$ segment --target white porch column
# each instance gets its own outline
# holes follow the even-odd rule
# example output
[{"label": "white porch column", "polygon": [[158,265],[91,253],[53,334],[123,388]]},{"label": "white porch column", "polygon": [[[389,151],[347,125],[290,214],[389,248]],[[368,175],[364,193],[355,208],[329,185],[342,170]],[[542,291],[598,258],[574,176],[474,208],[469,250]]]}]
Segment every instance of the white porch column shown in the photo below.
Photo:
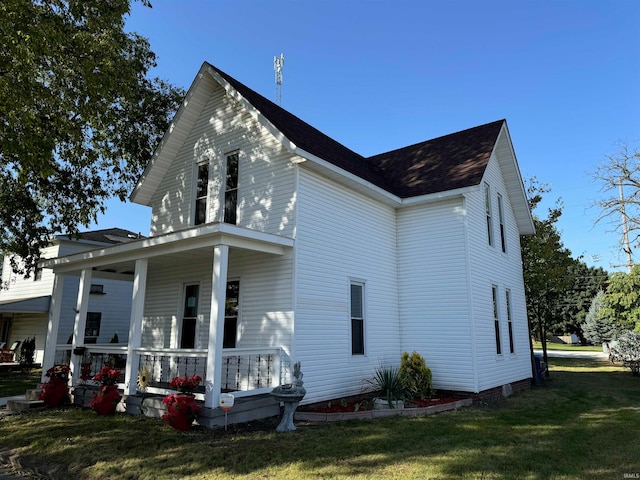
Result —
[{"label": "white porch column", "polygon": [[41,381],[43,382],[47,381],[46,374],[47,370],[54,366],[59,327],[61,312],[62,299],[65,274],[55,274],[52,294],[49,311],[48,324],[43,357]]},{"label": "white porch column", "polygon": [[147,258],[136,260],[132,296],[132,301],[130,321],[130,327],[128,340],[127,359],[125,374],[125,395],[136,395],[137,374],[139,369],[139,358],[138,354],[134,353],[134,349],[141,346],[141,336],[147,278],[148,260]]},{"label": "white porch column", "polygon": [[84,345],[84,338],[90,289],[92,278],[92,269],[82,269],[80,276],[75,318],[72,342],[72,351],[70,365],[72,373],[72,385],[77,384],[80,376],[81,358],[72,352],[78,345]]},{"label": "white porch column", "polygon": [[221,390],[221,384],[222,352],[225,312],[226,290],[229,247],[225,245],[216,245],[214,249],[210,322],[208,342],[207,369],[205,383],[206,388],[205,407],[212,408],[218,407]]}]

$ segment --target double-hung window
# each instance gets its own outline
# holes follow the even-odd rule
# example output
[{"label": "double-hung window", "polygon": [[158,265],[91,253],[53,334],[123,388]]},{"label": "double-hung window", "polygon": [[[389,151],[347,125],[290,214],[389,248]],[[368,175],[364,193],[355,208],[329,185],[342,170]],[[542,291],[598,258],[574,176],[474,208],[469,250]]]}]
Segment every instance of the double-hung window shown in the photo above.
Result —
[{"label": "double-hung window", "polygon": [[101,312],[87,312],[85,328],[84,341],[85,344],[95,344],[100,334],[101,320]]},{"label": "double-hung window", "polygon": [[238,322],[239,310],[239,298],[240,282],[236,280],[227,282],[226,291],[225,314],[223,338],[223,348],[236,348],[236,343]]},{"label": "double-hung window", "polygon": [[206,223],[207,219],[207,211],[208,195],[209,191],[208,187],[209,173],[209,167],[207,163],[202,163],[197,166],[196,196],[195,205],[195,213],[194,224],[198,225]]},{"label": "double-hung window", "polygon": [[365,325],[364,310],[364,284],[357,282],[351,282],[350,289],[351,338],[351,345],[352,355],[364,355],[365,351],[364,332]]},{"label": "double-hung window", "polygon": [[498,306],[498,287],[494,285],[492,287],[493,319],[494,319],[495,339],[496,345],[496,351],[497,355],[501,355],[502,353],[501,341],[500,328],[499,311]]},{"label": "double-hung window", "polygon": [[195,348],[196,340],[198,314],[199,294],[199,284],[186,284],[184,291],[184,299],[182,321],[180,333],[180,348]]},{"label": "double-hung window", "polygon": [[492,216],[491,199],[491,195],[490,186],[485,182],[484,187],[485,207],[486,217],[487,237],[489,246],[493,246],[494,242],[493,235],[493,223]]},{"label": "double-hung window", "polygon": [[238,189],[238,167],[239,155],[237,152],[227,155],[226,161],[226,177],[224,199],[224,223],[237,224],[237,211]]},{"label": "double-hung window", "polygon": [[504,210],[503,199],[502,195],[498,194],[497,198],[498,202],[498,214],[499,220],[500,234],[501,246],[502,252],[506,253],[506,234],[505,227]]},{"label": "double-hung window", "polygon": [[508,288],[505,293],[506,301],[506,310],[508,330],[509,340],[509,346],[511,354],[515,353],[515,351],[513,325],[511,301],[511,293]]}]

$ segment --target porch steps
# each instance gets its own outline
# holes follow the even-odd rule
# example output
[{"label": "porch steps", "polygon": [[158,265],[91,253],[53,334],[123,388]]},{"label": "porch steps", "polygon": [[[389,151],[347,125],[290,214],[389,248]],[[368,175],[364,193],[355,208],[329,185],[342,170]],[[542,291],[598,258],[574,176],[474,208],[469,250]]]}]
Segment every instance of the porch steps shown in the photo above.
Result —
[{"label": "porch steps", "polygon": [[39,400],[40,389],[28,389],[24,396],[12,397],[7,399],[6,406],[7,410],[14,413],[23,412],[44,407],[45,405],[43,401]]},{"label": "porch steps", "polygon": [[[281,415],[280,404],[273,396],[266,394],[249,397],[239,398],[234,401],[234,407],[227,414],[227,424],[229,425],[257,420]],[[202,409],[198,422],[201,425],[209,428],[224,427],[225,423],[225,414],[223,410],[219,408],[213,409]]]}]

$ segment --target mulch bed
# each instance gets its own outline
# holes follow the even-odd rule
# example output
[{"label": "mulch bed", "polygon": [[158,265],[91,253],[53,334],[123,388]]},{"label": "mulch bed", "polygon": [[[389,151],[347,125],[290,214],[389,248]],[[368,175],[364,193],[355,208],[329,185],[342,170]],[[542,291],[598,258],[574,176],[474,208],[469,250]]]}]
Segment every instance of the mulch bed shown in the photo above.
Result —
[{"label": "mulch bed", "polygon": [[[310,405],[300,406],[297,411],[321,413],[340,413],[373,410],[373,398],[369,396],[361,396],[359,397],[351,397],[347,399],[336,399],[328,402],[324,402]],[[451,403],[461,400],[459,397],[437,396],[430,399],[416,399],[405,402],[405,408],[417,407],[422,408],[437,405]]]}]

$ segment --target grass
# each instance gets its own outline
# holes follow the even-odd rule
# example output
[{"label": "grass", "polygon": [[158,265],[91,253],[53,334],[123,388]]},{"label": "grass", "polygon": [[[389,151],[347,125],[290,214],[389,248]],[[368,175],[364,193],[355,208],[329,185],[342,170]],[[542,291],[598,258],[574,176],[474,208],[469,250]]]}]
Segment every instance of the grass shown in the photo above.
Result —
[{"label": "grass", "polygon": [[98,417],[92,412],[75,409],[45,411],[0,419],[0,447],[11,448],[30,461],[46,466],[59,465],[58,477],[97,479],[243,478],[428,479],[588,479],[623,478],[625,474],[640,475],[640,381],[627,370],[595,359],[555,359],[551,359],[551,377],[545,386],[515,395],[497,405],[465,409],[452,413],[420,418],[396,417],[371,421],[356,421],[327,424],[298,424],[298,431],[277,435],[273,421],[253,425],[253,430],[241,428],[183,433],[170,429],[161,420],[119,414],[111,418]]},{"label": "grass", "polygon": [[[573,351],[602,352],[602,346],[585,346],[574,344],[563,344],[551,343],[547,342],[547,349],[550,350]],[[540,342],[533,341],[533,349],[542,349],[542,346]]]},{"label": "grass", "polygon": [[40,384],[42,369],[32,369],[27,372],[18,371],[4,372],[0,372],[0,397],[14,396],[24,394],[29,389],[37,388]]}]

